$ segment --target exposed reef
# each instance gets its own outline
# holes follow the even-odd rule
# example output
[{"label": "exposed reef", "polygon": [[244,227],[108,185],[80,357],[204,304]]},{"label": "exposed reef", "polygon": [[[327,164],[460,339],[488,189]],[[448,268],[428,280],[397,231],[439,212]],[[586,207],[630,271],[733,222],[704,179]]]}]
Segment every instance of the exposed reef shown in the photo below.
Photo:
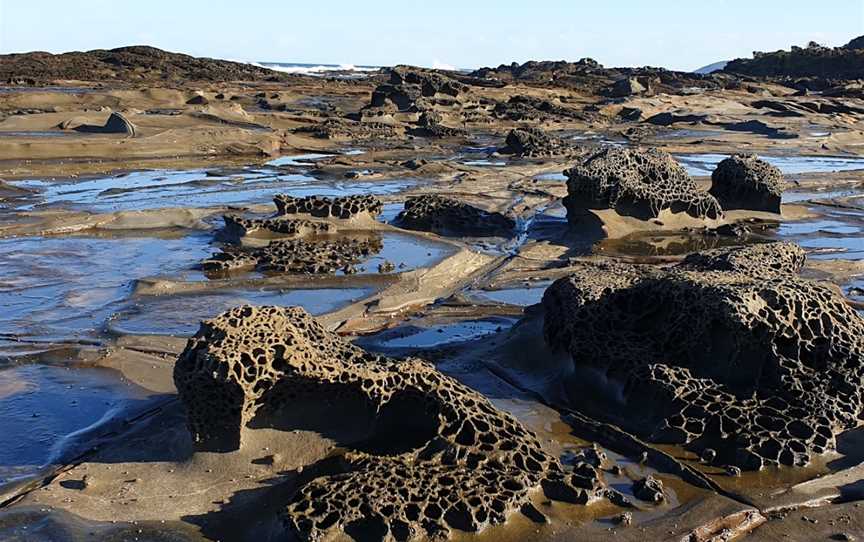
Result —
[{"label": "exposed reef", "polygon": [[205,321],[179,358],[174,371],[175,384],[188,410],[189,428],[200,448],[230,450],[242,446],[242,428],[257,416],[276,413],[303,398],[359,397],[373,417],[371,434],[345,456],[344,472],[319,477],[300,488],[280,515],[285,529],[305,540],[319,540],[342,533],[377,540],[410,540],[422,535],[435,539],[445,538],[451,530],[480,531],[490,525],[499,524],[520,509],[533,516],[540,513],[530,502],[530,492],[541,489],[549,498],[586,505],[608,494],[595,467],[584,461],[567,470],[543,449],[535,436],[510,415],[495,408],[485,397],[447,376],[425,361],[412,358],[401,360],[371,354],[328,332],[300,307],[237,307],[211,320]]},{"label": "exposed reef", "polygon": [[414,230],[429,231],[444,235],[489,236],[506,235],[512,232],[515,227],[515,220],[500,213],[486,211],[457,200],[437,195],[422,195],[408,198],[405,203],[404,210],[396,217],[396,223],[401,227]]},{"label": "exposed reef", "polygon": [[846,46],[833,48],[823,46],[811,41],[806,47],[793,46],[789,51],[782,50],[774,52],[754,52],[752,59],[736,59],[727,64],[723,71],[752,76],[785,77],[800,77],[811,76],[836,79],[860,79],[864,73],[864,48],[860,47],[861,37],[852,40]]},{"label": "exposed reef", "polygon": [[807,465],[816,455],[835,449],[837,434],[857,426],[862,407],[864,364],[864,321],[833,287],[795,276],[803,261],[801,249],[785,244],[771,244],[692,256],[680,266],[668,269],[622,264],[588,264],[568,277],[556,281],[544,294],[545,336],[549,345],[569,352],[576,367],[593,368],[622,384],[627,413],[621,422],[653,442],[682,444],[700,453],[709,450],[714,462],[754,470],[766,465]]}]

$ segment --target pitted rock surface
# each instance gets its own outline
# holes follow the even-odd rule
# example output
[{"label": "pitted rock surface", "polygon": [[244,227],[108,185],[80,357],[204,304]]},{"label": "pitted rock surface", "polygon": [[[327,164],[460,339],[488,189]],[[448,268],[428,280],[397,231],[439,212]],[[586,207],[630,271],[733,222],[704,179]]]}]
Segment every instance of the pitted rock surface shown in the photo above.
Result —
[{"label": "pitted rock surface", "polygon": [[364,239],[313,240],[299,239],[272,241],[265,247],[251,248],[234,245],[228,245],[201,263],[202,269],[210,271],[223,271],[253,269],[264,272],[310,274],[331,274],[339,270],[352,271],[352,266],[372,254],[379,252],[382,247],[379,237]]},{"label": "pitted rock surface", "polygon": [[278,215],[308,214],[314,217],[327,218],[350,219],[362,213],[368,213],[374,217],[380,214],[383,208],[382,200],[370,195],[356,195],[332,198],[316,196],[310,196],[299,198],[287,195],[277,194],[274,199]]},{"label": "pitted rock surface", "polygon": [[307,133],[317,138],[331,140],[353,140],[357,141],[373,139],[396,139],[399,135],[398,131],[392,126],[379,122],[360,122],[347,119],[335,118],[330,118],[325,121],[308,126],[303,126],[295,129],[295,133]]},{"label": "pitted rock surface", "polygon": [[710,192],[725,210],[742,209],[780,213],[781,200],[785,185],[781,171],[753,154],[736,154],[720,162],[712,174],[712,185]]},{"label": "pitted rock surface", "polygon": [[[748,248],[725,257],[716,253],[695,257],[687,264],[666,270],[618,263],[587,265],[569,277],[556,281],[544,294],[546,341],[553,347],[568,351],[577,366],[597,368],[624,385],[623,394],[629,414],[621,413],[618,421],[652,441],[682,444],[698,453],[710,447],[715,462],[754,470],[766,465],[807,465],[814,455],[833,450],[837,433],[856,427],[862,411],[864,364],[864,321],[831,286],[795,277],[794,269],[800,266],[800,255],[785,245],[769,245],[764,248]],[[694,262],[709,269],[734,269],[693,271]],[[753,264],[741,263],[750,256]]]},{"label": "pitted rock surface", "polygon": [[580,111],[564,106],[548,100],[528,95],[514,95],[506,102],[500,102],[495,105],[493,112],[499,118],[517,121],[527,121],[560,120],[561,117],[573,119],[582,119],[585,115]]},{"label": "pitted rock surface", "polygon": [[432,110],[422,112],[417,121],[418,127],[408,131],[413,135],[428,137],[449,137],[466,135],[465,129],[448,126],[444,124],[444,120],[442,115]]},{"label": "pitted rock surface", "polygon": [[755,277],[771,278],[779,274],[798,274],[805,264],[806,252],[796,244],[788,242],[771,243],[757,244],[735,249],[726,248],[709,250],[690,254],[676,267],[682,269],[698,271],[717,271],[740,272]]},{"label": "pitted rock surface", "polygon": [[597,209],[613,209],[620,214],[648,220],[657,217],[662,210],[668,209],[674,212],[685,212],[693,217],[714,219],[722,216],[722,211],[716,199],[706,192],[700,190],[684,168],[667,153],[656,149],[608,147],[584,158],[575,166],[564,172],[567,177],[568,196],[563,200],[569,215],[582,208]]},{"label": "pitted rock surface", "polygon": [[429,109],[435,105],[448,105],[454,103],[456,98],[468,89],[467,85],[438,73],[403,67],[397,67],[390,70],[390,81],[376,87],[372,94],[370,104],[365,111],[377,109],[387,109],[404,112],[421,112]]},{"label": "pitted rock surface", "polygon": [[500,151],[507,154],[512,154],[521,157],[546,157],[567,154],[575,150],[559,138],[551,135],[538,128],[530,127],[528,128],[511,130],[508,134],[505,141],[505,147]]},{"label": "pitted rock surface", "polygon": [[243,237],[260,231],[264,231],[279,235],[303,237],[311,235],[319,235],[331,233],[335,233],[336,228],[333,224],[302,219],[270,218],[248,218],[230,215],[224,215],[224,233],[235,238]]},{"label": "pitted rock surface", "polygon": [[[321,476],[300,488],[280,516],[285,527],[303,540],[321,540],[342,534],[374,540],[411,540],[424,536],[439,540],[454,530],[479,531],[492,524],[503,523],[511,513],[525,506],[530,510],[529,493],[541,489],[550,498],[585,505],[607,494],[595,467],[583,462],[568,470],[543,450],[535,435],[512,416],[495,408],[485,397],[440,372],[433,365],[415,358],[400,360],[371,354],[327,331],[300,307],[250,307],[245,305],[203,323],[175,364],[174,381],[188,412],[190,432],[204,449],[214,443],[226,450],[241,446],[241,429],[258,414],[291,406],[301,397],[332,397],[341,393],[363,399],[375,418],[372,438],[345,455],[346,465],[343,473]],[[409,428],[424,432],[403,449],[380,449],[376,444],[379,431],[392,442]]]},{"label": "pitted rock surface", "polygon": [[437,195],[422,195],[406,199],[403,211],[396,217],[396,224],[407,229],[436,232],[443,235],[490,236],[509,235],[515,227],[515,220],[498,212],[489,212],[460,201]]}]

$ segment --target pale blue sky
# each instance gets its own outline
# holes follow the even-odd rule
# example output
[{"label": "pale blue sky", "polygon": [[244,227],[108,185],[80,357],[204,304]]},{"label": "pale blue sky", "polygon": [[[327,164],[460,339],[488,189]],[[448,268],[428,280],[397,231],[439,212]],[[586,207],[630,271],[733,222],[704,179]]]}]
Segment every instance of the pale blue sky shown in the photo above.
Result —
[{"label": "pale blue sky", "polygon": [[0,53],[45,50],[55,52],[145,44],[196,55],[245,60],[323,63],[447,65],[468,68],[534,59],[573,60],[589,56],[608,66],[658,66],[689,70],[720,60],[749,55],[755,50],[774,50],[813,40],[836,46],[864,33],[864,0],[589,0],[497,0],[355,0],[351,1],[229,0],[0,0]]}]

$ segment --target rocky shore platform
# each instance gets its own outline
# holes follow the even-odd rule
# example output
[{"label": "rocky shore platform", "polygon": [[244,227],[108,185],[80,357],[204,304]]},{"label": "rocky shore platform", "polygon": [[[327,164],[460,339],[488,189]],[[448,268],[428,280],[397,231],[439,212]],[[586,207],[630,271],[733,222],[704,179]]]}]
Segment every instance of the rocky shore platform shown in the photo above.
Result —
[{"label": "rocky shore platform", "polygon": [[864,540],[864,96],[850,71],[861,59],[860,39],[842,48],[812,48],[763,54],[710,74],[603,66],[592,60],[511,64],[465,72],[397,66],[366,73],[315,77],[137,47],[59,55],[0,55],[0,307],[0,540],[572,541]]}]

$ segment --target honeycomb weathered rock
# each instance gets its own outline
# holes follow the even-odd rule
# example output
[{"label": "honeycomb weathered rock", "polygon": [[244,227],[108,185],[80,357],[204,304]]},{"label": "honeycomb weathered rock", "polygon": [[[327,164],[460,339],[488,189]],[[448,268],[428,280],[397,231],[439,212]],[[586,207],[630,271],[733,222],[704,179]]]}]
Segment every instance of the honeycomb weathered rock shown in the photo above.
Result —
[{"label": "honeycomb weathered rock", "polygon": [[567,177],[568,196],[563,199],[571,222],[581,209],[612,209],[622,215],[648,220],[658,217],[660,211],[667,209],[675,213],[684,212],[694,217],[714,219],[722,216],[722,210],[716,199],[708,193],[700,190],[684,168],[667,153],[656,149],[608,147],[586,157],[564,172]]},{"label": "honeycomb weathered rock", "polygon": [[475,236],[505,236],[511,234],[515,226],[515,220],[498,212],[489,212],[460,201],[437,195],[427,195],[408,197],[404,205],[404,210],[396,217],[396,224],[407,229],[435,232],[444,235]]},{"label": "honeycomb weathered rock", "polygon": [[317,196],[310,196],[299,198],[288,195],[277,194],[274,199],[278,215],[303,214],[308,214],[314,217],[323,218],[331,217],[341,219],[350,219],[361,213],[368,213],[373,216],[377,216],[384,209],[381,200],[371,195],[356,195],[332,198]]},{"label": "honeycomb weathered rock", "polygon": [[544,294],[546,340],[551,346],[568,351],[577,366],[597,368],[622,385],[627,412],[620,419],[651,441],[680,443],[698,452],[711,448],[716,462],[755,470],[766,464],[805,465],[816,455],[834,449],[836,434],[857,426],[864,392],[864,321],[831,286],[796,277],[802,262],[800,253],[786,245],[776,244],[691,257],[685,264],[667,270],[616,263],[587,265],[570,276],[556,281]]},{"label": "honeycomb weathered rock", "polygon": [[367,238],[348,238],[332,240],[317,240],[295,239],[272,241],[263,247],[251,248],[234,245],[228,245],[201,263],[202,269],[210,271],[220,271],[250,269],[267,272],[286,273],[320,274],[333,273],[339,270],[346,270],[366,257],[380,251],[382,247],[380,238],[375,237]]},{"label": "honeycomb weathered rock", "polygon": [[336,228],[333,224],[302,219],[270,218],[248,218],[230,215],[223,215],[224,224],[223,233],[231,238],[238,238],[261,231],[287,236],[304,237],[310,235],[319,235],[331,233],[335,233]]},{"label": "honeycomb weathered rock", "polygon": [[712,174],[712,184],[710,192],[725,210],[740,209],[780,213],[781,200],[785,185],[782,173],[779,169],[760,159],[755,154],[737,154],[721,161]]},{"label": "honeycomb weathered rock", "polygon": [[420,537],[443,538],[453,529],[479,531],[492,524],[503,523],[511,513],[524,508],[536,513],[529,501],[529,492],[540,490],[553,499],[584,505],[608,494],[595,467],[582,461],[568,469],[543,450],[536,436],[512,416],[495,408],[485,397],[440,372],[428,362],[412,358],[399,360],[371,354],[327,331],[300,307],[238,307],[203,323],[178,359],[174,372],[175,383],[188,412],[189,428],[199,448],[229,450],[241,447],[241,429],[257,415],[293,407],[302,396],[321,400],[342,395],[357,397],[366,404],[374,420],[369,438],[352,446],[354,451],[347,453],[344,472],[322,476],[301,487],[281,514],[283,525],[304,540],[321,540],[341,533],[377,540],[408,540]]},{"label": "honeycomb weathered rock", "polygon": [[538,128],[529,127],[510,130],[506,138],[505,145],[501,152],[521,157],[546,157],[567,154],[573,151],[573,147],[568,145],[558,137],[553,136]]},{"label": "honeycomb weathered rock", "polygon": [[688,255],[677,267],[681,269],[686,269],[698,271],[718,271],[741,272],[754,277],[762,277],[771,278],[781,273],[796,274],[803,268],[805,262],[806,254],[804,250],[794,243],[782,242],[751,245],[733,250],[727,248],[702,251]]}]

